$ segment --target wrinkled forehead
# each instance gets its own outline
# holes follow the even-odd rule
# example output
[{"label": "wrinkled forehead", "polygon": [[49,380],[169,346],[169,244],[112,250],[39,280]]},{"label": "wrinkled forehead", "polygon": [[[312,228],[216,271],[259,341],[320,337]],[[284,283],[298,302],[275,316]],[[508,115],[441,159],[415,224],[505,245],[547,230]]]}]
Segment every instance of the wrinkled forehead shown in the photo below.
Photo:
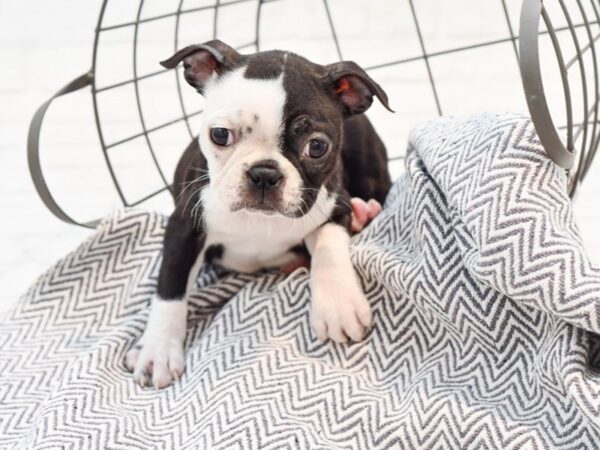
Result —
[{"label": "wrinkled forehead", "polygon": [[283,72],[276,77],[268,79],[247,78],[246,73],[246,67],[241,67],[226,74],[219,79],[213,80],[206,88],[205,98],[204,121],[209,126],[225,126],[232,127],[240,125],[253,126],[256,130],[271,133],[279,133],[283,124],[283,113],[286,100],[286,94],[283,84]]}]

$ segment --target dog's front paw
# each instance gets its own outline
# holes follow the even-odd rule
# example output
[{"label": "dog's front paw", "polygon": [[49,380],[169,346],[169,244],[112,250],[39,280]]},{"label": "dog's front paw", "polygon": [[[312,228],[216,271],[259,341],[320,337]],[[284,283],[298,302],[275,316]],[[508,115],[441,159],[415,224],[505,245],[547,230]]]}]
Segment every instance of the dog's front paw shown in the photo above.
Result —
[{"label": "dog's front paw", "polygon": [[186,329],[187,303],[183,300],[164,300],[158,297],[154,299],[144,334],[138,342],[126,355],[124,363],[128,370],[133,372],[134,380],[143,387],[152,385],[158,389],[170,385],[173,380],[181,377],[184,369],[184,344]]},{"label": "dog's front paw", "polygon": [[167,336],[145,336],[127,353],[125,360],[125,364],[128,370],[133,373],[134,380],[143,387],[151,385],[158,389],[168,386],[175,380],[179,379],[183,372],[185,365],[183,344],[180,339]]},{"label": "dog's front paw", "polygon": [[370,306],[362,291],[354,281],[346,284],[336,282],[313,286],[311,321],[316,335],[320,340],[332,339],[337,342],[342,343],[347,342],[349,338],[354,341],[361,341],[365,336],[372,323],[372,315]]}]

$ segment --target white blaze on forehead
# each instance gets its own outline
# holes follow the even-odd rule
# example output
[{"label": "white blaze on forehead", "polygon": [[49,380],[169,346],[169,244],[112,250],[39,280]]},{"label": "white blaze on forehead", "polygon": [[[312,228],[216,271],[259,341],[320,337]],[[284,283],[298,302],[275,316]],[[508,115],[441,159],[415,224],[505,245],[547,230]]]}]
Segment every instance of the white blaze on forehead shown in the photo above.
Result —
[{"label": "white blaze on forehead", "polygon": [[203,117],[206,126],[228,126],[235,127],[241,123],[247,124],[251,122],[253,137],[267,140],[269,144],[275,145],[279,138],[283,125],[283,110],[286,99],[282,76],[275,79],[249,79],[244,77],[245,66],[226,75],[220,79],[215,78],[206,87],[206,99]]},{"label": "white blaze on forehead", "polygon": [[[240,192],[246,181],[246,173],[249,168],[263,160],[271,160],[277,163],[285,181],[281,185],[284,208],[291,215],[298,207],[302,206],[302,179],[297,169],[282,152],[280,139],[284,126],[283,117],[286,94],[283,85],[283,74],[274,79],[250,79],[244,77],[245,67],[226,74],[223,78],[214,78],[207,86],[205,92],[206,101],[203,116],[203,128],[200,133],[200,143],[207,160],[211,178],[210,188],[223,202],[237,203]],[[210,142],[209,129],[214,127],[222,127],[230,129],[235,133],[234,144],[225,149]]]}]

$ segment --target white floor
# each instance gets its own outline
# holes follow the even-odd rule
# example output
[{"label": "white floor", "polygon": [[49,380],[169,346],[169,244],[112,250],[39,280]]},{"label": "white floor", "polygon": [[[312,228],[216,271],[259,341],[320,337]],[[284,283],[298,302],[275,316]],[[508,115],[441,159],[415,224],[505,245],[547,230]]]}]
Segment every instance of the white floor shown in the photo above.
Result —
[{"label": "white floor", "polygon": [[[26,142],[29,122],[36,108],[69,80],[87,71],[91,65],[93,32],[101,2],[68,0],[28,1],[0,0],[0,212],[0,286],[3,292],[0,309],[7,307],[47,266],[77,245],[91,231],[60,222],[45,209],[34,189],[27,169]],[[89,89],[58,100],[47,116],[42,141],[43,160],[53,192],[64,208],[80,220],[104,215],[119,204],[104,163],[94,125]],[[431,66],[444,114],[458,115],[488,110],[526,109],[511,43],[504,44],[431,59]],[[344,57],[368,66],[422,54],[408,1],[329,0]],[[508,31],[499,0],[420,0],[414,1],[428,52],[507,37]],[[408,130],[416,123],[438,115],[423,60],[407,64],[371,71],[371,75],[385,87],[398,114],[390,115],[377,105],[371,114],[392,155],[403,155]],[[294,50],[322,63],[335,61],[337,56],[321,0],[281,0],[264,6],[261,33],[263,48],[279,47]],[[113,150],[115,169],[124,183],[125,195],[133,201],[161,184],[148,158],[145,140],[139,139]],[[121,81],[131,76],[132,27],[104,33],[96,76],[99,86]],[[575,210],[591,258],[600,264],[600,160],[596,163],[576,199]],[[130,85],[106,94],[100,105],[106,141],[111,142],[141,130]],[[140,82],[140,95],[148,128],[176,118],[178,109],[173,75],[169,73]],[[174,18],[148,22],[139,28],[138,74],[159,70],[157,62],[173,52]],[[255,2],[224,7],[219,15],[218,30],[222,39],[237,46],[253,40]],[[189,136],[181,123],[152,135],[153,145],[168,177]],[[211,11],[182,15],[179,39],[182,45],[212,38],[212,15]],[[107,23],[133,21],[139,1],[112,0],[107,11]],[[141,18],[175,11],[178,0],[146,0]],[[186,89],[184,101],[189,112],[200,108],[201,99]],[[513,27],[516,31],[520,0],[508,0]],[[562,99],[559,85],[552,84],[547,88],[550,99]],[[184,1],[184,10],[212,2],[205,0]],[[401,161],[391,164],[396,176],[402,169]]]}]

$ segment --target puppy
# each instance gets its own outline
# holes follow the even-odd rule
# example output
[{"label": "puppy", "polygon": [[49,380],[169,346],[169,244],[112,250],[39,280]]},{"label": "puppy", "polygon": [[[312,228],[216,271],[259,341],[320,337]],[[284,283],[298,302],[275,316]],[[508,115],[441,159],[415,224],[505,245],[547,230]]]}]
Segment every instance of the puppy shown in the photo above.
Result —
[{"label": "puppy", "polygon": [[204,263],[214,263],[236,271],[248,272],[293,264],[306,252],[310,253],[311,323],[317,337],[341,342],[361,340],[372,321],[371,311],[353,268],[349,254],[350,227],[352,218],[351,197],[382,202],[391,186],[385,147],[365,115],[375,96],[391,112],[386,93],[354,62],[342,62],[321,66],[288,51],[269,51],[244,56],[221,41],[216,40],[186,47],[161,63],[165,68],[174,68],[183,61],[185,80],[205,97],[205,103],[198,138],[187,148],[178,165],[172,190],[176,206],[165,231],[163,257],[158,280],[158,291],[142,338],[127,354],[125,364],[141,385],[167,386],[183,372],[187,309],[186,296],[194,287],[199,270]]}]

